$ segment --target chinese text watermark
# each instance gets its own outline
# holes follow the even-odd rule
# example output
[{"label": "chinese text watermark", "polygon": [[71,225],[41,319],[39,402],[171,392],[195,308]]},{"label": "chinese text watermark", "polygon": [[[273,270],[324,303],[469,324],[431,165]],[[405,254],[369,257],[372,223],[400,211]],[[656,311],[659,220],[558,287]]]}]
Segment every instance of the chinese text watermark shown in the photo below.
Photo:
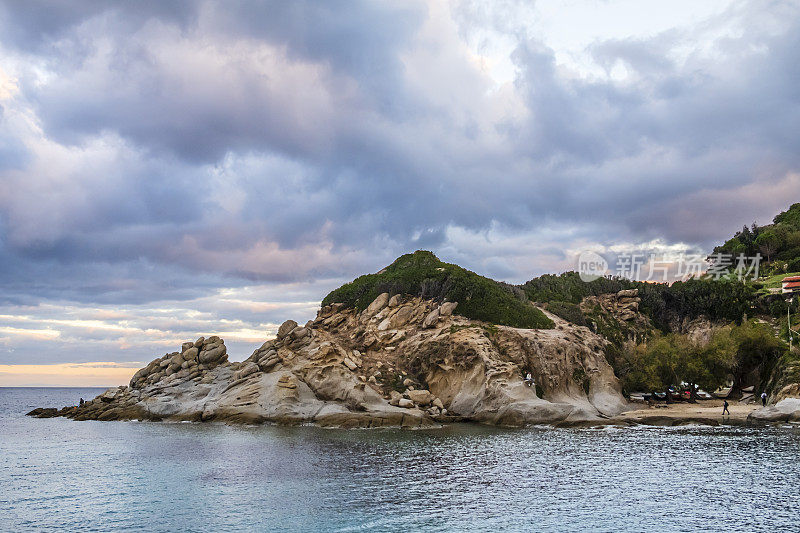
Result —
[{"label": "chinese text watermark", "polygon": [[759,272],[759,266],[762,258],[760,254],[752,256],[716,253],[706,257],[699,254],[672,253],[660,255],[656,253],[633,252],[616,254],[614,261],[609,262],[605,257],[594,251],[584,251],[578,256],[577,269],[581,279],[587,283],[601,277],[617,277],[638,281],[665,282],[695,278],[719,280],[724,279],[735,279],[742,281],[748,279],[757,280]]}]

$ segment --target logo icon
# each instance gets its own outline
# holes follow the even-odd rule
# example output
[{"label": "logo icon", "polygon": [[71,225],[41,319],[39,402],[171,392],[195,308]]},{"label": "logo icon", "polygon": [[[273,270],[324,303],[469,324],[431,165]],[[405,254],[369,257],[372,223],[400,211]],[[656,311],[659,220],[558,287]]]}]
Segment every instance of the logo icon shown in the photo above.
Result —
[{"label": "logo icon", "polygon": [[604,257],[593,251],[583,251],[578,257],[578,262],[577,269],[581,280],[585,282],[590,282],[605,276],[608,271],[608,263]]}]

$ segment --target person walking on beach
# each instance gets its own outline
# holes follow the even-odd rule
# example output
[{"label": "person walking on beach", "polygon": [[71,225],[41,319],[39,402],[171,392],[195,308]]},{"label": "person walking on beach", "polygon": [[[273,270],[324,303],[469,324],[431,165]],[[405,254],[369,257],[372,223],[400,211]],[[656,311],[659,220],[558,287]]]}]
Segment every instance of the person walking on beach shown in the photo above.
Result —
[{"label": "person walking on beach", "polygon": [[730,417],[729,404],[727,401],[728,400],[724,400],[723,406],[723,410],[722,414],[723,416],[727,413]]},{"label": "person walking on beach", "polygon": [[765,408],[767,401],[767,396],[766,392],[762,392],[761,397],[762,402],[762,406],[764,406]]}]

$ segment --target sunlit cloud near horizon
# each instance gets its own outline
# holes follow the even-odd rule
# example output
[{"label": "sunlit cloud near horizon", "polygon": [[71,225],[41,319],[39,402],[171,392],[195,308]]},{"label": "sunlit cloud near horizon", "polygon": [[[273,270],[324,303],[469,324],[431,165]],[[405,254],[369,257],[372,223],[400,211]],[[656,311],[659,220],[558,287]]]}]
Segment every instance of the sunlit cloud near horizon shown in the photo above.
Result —
[{"label": "sunlit cloud near horizon", "polygon": [[42,4],[0,1],[0,385],[108,385],[124,383],[135,368],[201,335],[222,335],[233,360],[243,360],[287,319],[309,321],[328,291],[364,273],[377,271],[401,254],[423,249],[491,278],[520,283],[544,273],[572,270],[581,251],[705,254],[747,223],[764,223],[799,199],[800,145],[796,132],[800,110],[800,4],[792,1],[504,1],[295,3],[231,1]]}]

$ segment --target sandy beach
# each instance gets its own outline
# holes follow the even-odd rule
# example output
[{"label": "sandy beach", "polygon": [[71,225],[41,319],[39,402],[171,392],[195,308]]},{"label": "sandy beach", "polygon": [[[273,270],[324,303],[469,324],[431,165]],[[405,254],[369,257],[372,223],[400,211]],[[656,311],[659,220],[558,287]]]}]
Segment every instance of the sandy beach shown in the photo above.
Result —
[{"label": "sandy beach", "polygon": [[697,403],[688,403],[684,402],[668,404],[659,403],[651,407],[645,404],[631,403],[633,409],[613,418],[618,421],[653,425],[677,425],[699,423],[715,425],[722,424],[745,424],[749,414],[762,406],[752,403],[740,403],[733,401],[729,401],[729,407],[730,415],[722,416],[723,400],[713,400],[702,400]]}]

